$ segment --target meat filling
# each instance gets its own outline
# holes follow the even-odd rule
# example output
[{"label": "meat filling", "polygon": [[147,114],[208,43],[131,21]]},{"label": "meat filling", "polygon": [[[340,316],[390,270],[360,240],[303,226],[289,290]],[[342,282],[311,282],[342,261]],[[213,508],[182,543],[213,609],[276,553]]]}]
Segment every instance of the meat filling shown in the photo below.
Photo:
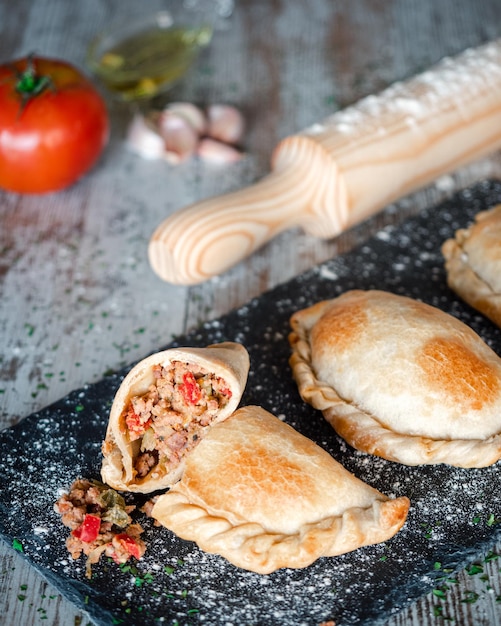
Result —
[{"label": "meat filling", "polygon": [[146,393],[131,398],[124,414],[125,424],[128,431],[130,441],[140,440],[140,450],[135,460],[134,467],[140,479],[154,472],[159,463],[168,471],[179,463],[180,459],[195,446],[200,438],[202,430],[212,423],[221,409],[227,405],[231,397],[231,391],[223,379],[195,364],[177,361],[173,361],[166,367],[159,365],[153,367],[154,382]]},{"label": "meat filling", "polygon": [[74,481],[68,492],[62,495],[54,505],[55,511],[60,514],[63,524],[72,530],[66,541],[66,546],[74,559],[78,559],[82,553],[86,555],[86,577],[91,578],[91,566],[99,561],[102,554],[109,556],[117,563],[124,563],[132,556],[140,560],[147,548],[140,538],[143,530],[139,524],[133,523],[130,514],[136,507],[132,505],[126,505],[125,500],[114,490],[99,482],[81,478]]}]

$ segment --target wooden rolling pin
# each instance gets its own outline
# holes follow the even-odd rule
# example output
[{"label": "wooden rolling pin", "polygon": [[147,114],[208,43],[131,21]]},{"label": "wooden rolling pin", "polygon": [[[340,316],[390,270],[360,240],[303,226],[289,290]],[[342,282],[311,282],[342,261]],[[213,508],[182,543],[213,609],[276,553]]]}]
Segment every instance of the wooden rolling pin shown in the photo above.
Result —
[{"label": "wooden rolling pin", "polygon": [[225,271],[260,247],[281,231],[298,226],[314,236],[329,238],[380,210],[386,205],[466,163],[501,148],[501,39],[465,51],[456,57],[444,59],[427,71],[405,82],[396,83],[377,95],[370,96],[293,136],[284,139],[274,150],[270,174],[256,184],[235,192],[196,203],[173,214],[160,224],[152,236],[148,250],[151,266],[162,279],[175,284],[196,284]]}]

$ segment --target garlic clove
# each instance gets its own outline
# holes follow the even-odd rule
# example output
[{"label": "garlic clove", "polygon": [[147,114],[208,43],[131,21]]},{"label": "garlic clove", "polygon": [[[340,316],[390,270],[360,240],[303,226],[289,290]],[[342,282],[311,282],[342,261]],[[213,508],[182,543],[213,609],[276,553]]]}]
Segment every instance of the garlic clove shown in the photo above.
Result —
[{"label": "garlic clove", "polygon": [[191,125],[199,135],[204,135],[207,128],[207,119],[203,110],[194,104],[187,102],[175,102],[169,104],[166,109],[168,111],[184,117]]},{"label": "garlic clove", "polygon": [[164,141],[165,158],[172,163],[180,163],[196,153],[199,137],[197,132],[184,116],[183,116],[165,109],[157,118],[159,132]]},{"label": "garlic clove", "polygon": [[243,157],[243,153],[234,147],[226,143],[210,138],[203,138],[198,145],[197,153],[199,157],[205,161],[216,165],[220,165],[237,162]]},{"label": "garlic clove", "polygon": [[208,121],[207,128],[207,135],[214,139],[227,143],[236,144],[241,140],[244,133],[245,123],[242,113],[234,106],[221,104],[212,104],[207,109],[207,117]]},{"label": "garlic clove", "polygon": [[165,144],[164,140],[144,116],[139,114],[135,114],[127,129],[126,142],[131,150],[143,158],[152,160],[164,158]]}]

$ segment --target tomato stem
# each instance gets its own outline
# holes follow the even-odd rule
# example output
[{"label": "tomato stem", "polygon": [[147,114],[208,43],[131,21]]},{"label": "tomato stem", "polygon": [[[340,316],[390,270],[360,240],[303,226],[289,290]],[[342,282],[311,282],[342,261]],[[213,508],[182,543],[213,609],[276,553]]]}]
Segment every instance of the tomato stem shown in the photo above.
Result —
[{"label": "tomato stem", "polygon": [[17,80],[15,88],[16,92],[21,96],[21,112],[25,107],[29,101],[39,95],[48,88],[53,88],[54,86],[52,80],[49,76],[38,75],[36,70],[34,57],[32,53],[27,57],[26,68],[23,72],[15,71]]}]

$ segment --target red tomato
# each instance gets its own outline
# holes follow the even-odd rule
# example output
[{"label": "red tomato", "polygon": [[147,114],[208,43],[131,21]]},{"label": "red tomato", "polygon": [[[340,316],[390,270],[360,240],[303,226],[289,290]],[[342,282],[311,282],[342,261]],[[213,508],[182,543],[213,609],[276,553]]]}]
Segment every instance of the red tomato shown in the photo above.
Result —
[{"label": "red tomato", "polygon": [[94,85],[71,65],[63,61],[37,57],[28,57],[0,66],[0,187],[10,191],[22,193],[41,193],[61,190],[71,185],[94,165],[108,141],[109,133],[109,122],[105,103]]}]

